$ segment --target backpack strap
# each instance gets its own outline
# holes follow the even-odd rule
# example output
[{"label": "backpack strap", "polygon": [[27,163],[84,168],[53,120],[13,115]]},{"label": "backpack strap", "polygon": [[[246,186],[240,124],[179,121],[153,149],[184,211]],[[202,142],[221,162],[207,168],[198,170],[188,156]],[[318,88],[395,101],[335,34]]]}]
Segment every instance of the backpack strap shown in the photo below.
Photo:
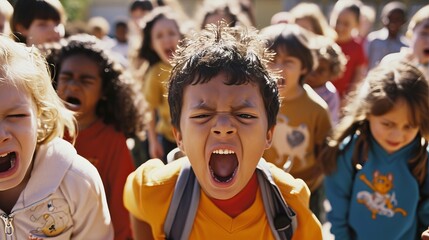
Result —
[{"label": "backpack strap", "polygon": [[[167,240],[177,240],[188,239],[196,214],[198,207],[200,195],[200,188],[188,159],[184,163],[178,177],[170,205],[164,225],[164,231]],[[261,159],[257,167],[257,175],[266,214],[270,226],[275,239],[281,240],[292,239],[292,235],[297,226],[296,214],[293,211],[287,204],[273,180],[269,168],[265,160]]]},{"label": "backpack strap", "polygon": [[166,235],[166,239],[171,240],[188,239],[198,207],[200,195],[200,189],[199,185],[191,166],[188,160],[185,160],[178,177],[175,187],[173,195],[164,225],[164,232]]},{"label": "backpack strap", "polygon": [[269,167],[264,159],[261,159],[258,164],[257,168],[258,180],[264,205],[265,211],[267,215],[268,220],[273,233],[276,239],[292,239],[293,232],[296,230],[297,224],[296,215],[294,211],[288,206],[281,193],[277,185],[275,184],[270,172]]}]

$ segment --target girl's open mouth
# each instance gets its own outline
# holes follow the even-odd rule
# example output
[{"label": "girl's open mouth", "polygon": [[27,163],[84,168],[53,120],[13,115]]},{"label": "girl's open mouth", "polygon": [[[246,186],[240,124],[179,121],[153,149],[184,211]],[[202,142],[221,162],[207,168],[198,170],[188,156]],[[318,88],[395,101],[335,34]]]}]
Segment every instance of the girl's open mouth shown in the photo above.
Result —
[{"label": "girl's open mouth", "polygon": [[7,153],[0,155],[0,173],[3,173],[8,171],[14,168],[16,163],[16,153],[14,152],[11,152]]},{"label": "girl's open mouth", "polygon": [[79,99],[75,97],[67,97],[66,100],[66,105],[68,109],[75,111],[79,109],[81,105],[81,103],[80,99]]},{"label": "girl's open mouth", "polygon": [[212,177],[216,182],[221,183],[227,183],[231,182],[234,178],[237,172],[238,166],[238,160],[236,155],[234,151],[226,149],[221,149],[213,151],[211,155],[209,163],[210,172]]}]

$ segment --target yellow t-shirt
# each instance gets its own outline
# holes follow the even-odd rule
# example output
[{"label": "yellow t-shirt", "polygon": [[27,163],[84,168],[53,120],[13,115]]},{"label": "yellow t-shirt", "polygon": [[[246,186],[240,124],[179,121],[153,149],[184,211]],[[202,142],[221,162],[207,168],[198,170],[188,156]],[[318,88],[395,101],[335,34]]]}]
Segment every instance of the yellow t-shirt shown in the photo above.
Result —
[{"label": "yellow t-shirt", "polygon": [[326,102],[313,90],[308,85],[304,85],[304,93],[298,98],[288,101],[283,102],[278,114],[276,127],[275,128],[271,148],[265,151],[263,156],[268,162],[272,162],[277,166],[282,169],[288,158],[292,159],[293,164],[289,171],[294,177],[303,179],[309,187],[311,191],[317,189],[322,182],[323,176],[320,166],[316,160],[315,149],[322,146],[328,134],[332,128],[328,108]]},{"label": "yellow t-shirt", "polygon": [[156,125],[156,132],[162,135],[172,142],[176,142],[175,141],[172,131],[170,112],[167,96],[167,83],[169,79],[171,69],[172,69],[171,65],[167,64],[163,62],[159,62],[151,67],[147,73],[147,77],[145,81],[143,89],[143,93],[150,108],[157,110],[158,116],[158,121]]},{"label": "yellow t-shirt", "polygon": [[[124,192],[124,203],[127,209],[137,218],[148,223],[151,227],[154,239],[166,239],[163,230],[163,226],[173,193],[177,178],[183,163],[188,158],[182,158],[166,165],[159,160],[150,160],[140,166],[136,171],[129,175]],[[261,194],[259,188],[256,199],[251,207],[233,219],[221,210],[210,200],[202,190],[197,212],[189,239],[274,239],[269,223],[266,217]],[[295,179],[289,174],[269,163],[274,180],[279,187],[281,192],[288,204],[297,214],[298,227],[294,233],[293,239],[322,239],[321,226],[319,222],[309,209],[309,189],[301,179]]]}]

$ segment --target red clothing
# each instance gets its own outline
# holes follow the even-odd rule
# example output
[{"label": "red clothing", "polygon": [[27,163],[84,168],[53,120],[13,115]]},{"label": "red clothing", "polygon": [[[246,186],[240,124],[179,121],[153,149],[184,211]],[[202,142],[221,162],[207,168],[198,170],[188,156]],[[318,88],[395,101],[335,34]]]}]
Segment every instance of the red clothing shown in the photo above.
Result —
[{"label": "red clothing", "polygon": [[348,61],[347,62],[345,71],[342,77],[337,79],[332,82],[336,88],[341,98],[343,98],[345,94],[349,91],[351,87],[353,87],[352,79],[356,70],[356,68],[361,66],[366,65],[367,60],[362,46],[356,40],[352,39],[346,42],[336,42],[340,46]]},{"label": "red clothing", "polygon": [[258,186],[258,181],[256,171],[243,190],[233,197],[231,199],[223,200],[212,198],[209,199],[220,209],[231,217],[234,218],[249,208],[254,202],[257,194]]},{"label": "red clothing", "polygon": [[115,239],[120,240],[132,238],[128,211],[125,208],[123,204],[123,191],[126,179],[131,172],[135,170],[131,154],[126,144],[126,138],[122,133],[115,130],[113,126],[105,124],[100,120],[89,127],[79,132],[75,143],[75,147],[79,155],[84,157],[94,164],[100,175],[105,188],[106,196],[110,212],[115,233]]}]

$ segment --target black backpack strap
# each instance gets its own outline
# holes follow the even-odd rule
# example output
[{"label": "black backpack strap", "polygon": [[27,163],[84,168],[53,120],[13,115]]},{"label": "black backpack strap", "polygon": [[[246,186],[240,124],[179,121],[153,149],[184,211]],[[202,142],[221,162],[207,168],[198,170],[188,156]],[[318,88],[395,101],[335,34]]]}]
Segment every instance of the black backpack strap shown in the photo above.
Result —
[{"label": "black backpack strap", "polygon": [[200,187],[190,164],[188,160],[186,160],[183,165],[178,177],[173,195],[164,225],[164,232],[166,235],[166,239],[171,240],[175,240],[188,239],[198,207],[200,195]]},{"label": "black backpack strap", "polygon": [[265,211],[267,215],[268,220],[273,233],[276,239],[288,240],[292,239],[293,233],[297,226],[296,214],[294,212],[287,204],[280,192],[279,188],[273,181],[269,167],[265,161],[266,160],[261,159],[257,167],[258,180],[264,205]]}]

